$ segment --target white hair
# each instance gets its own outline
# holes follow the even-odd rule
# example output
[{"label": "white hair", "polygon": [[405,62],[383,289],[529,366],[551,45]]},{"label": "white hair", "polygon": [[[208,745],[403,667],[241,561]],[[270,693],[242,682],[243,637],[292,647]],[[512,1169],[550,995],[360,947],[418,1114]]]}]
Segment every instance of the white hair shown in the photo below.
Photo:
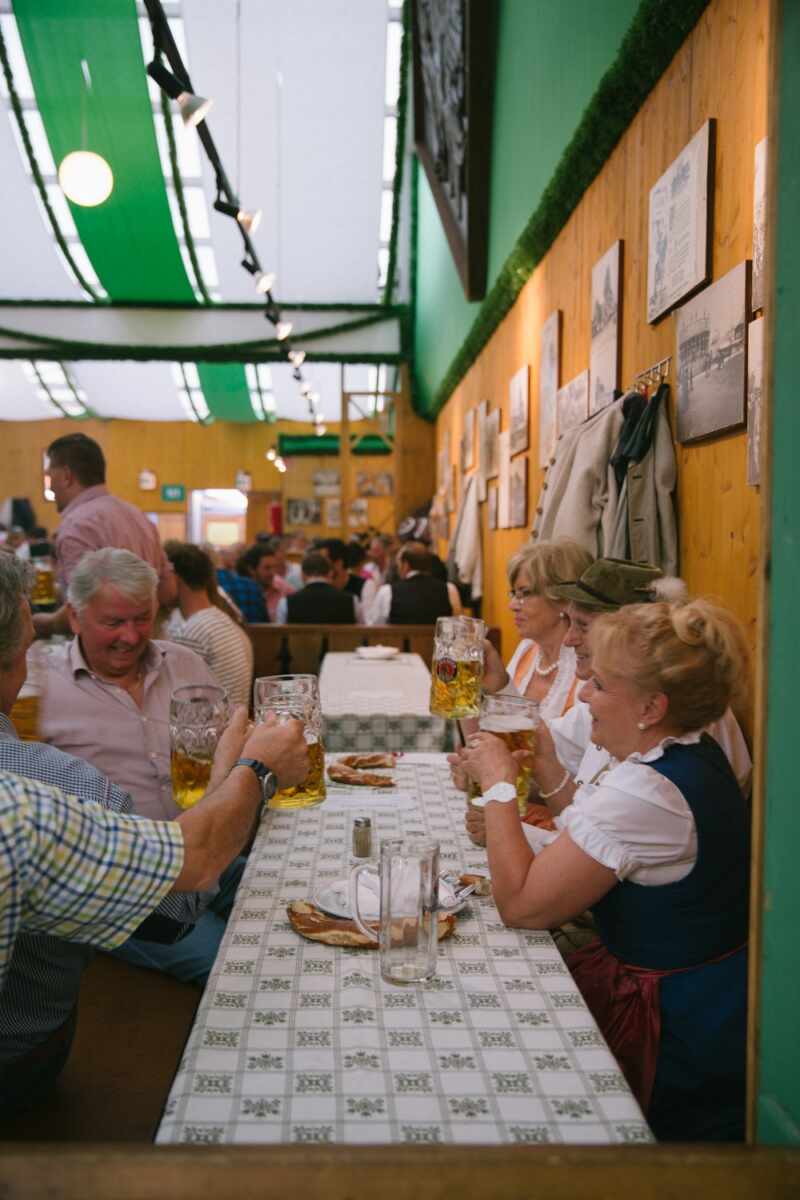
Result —
[{"label": "white hair", "polygon": [[22,602],[28,596],[32,580],[32,569],[28,563],[7,552],[0,551],[0,670],[8,670],[22,646],[23,628]]},{"label": "white hair", "polygon": [[148,564],[127,549],[106,548],[86,553],[72,574],[68,585],[67,600],[78,613],[85,608],[104,584],[111,584],[131,600],[154,600],[158,581],[157,572]]}]

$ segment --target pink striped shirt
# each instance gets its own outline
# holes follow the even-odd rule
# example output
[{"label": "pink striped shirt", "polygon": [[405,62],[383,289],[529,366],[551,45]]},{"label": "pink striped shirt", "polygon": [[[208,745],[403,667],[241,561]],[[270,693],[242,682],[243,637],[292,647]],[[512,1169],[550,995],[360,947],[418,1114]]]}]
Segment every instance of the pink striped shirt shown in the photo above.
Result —
[{"label": "pink striped shirt", "polygon": [[85,489],[64,508],[55,538],[58,576],[63,588],[67,585],[74,569],[86,552],[108,547],[127,549],[151,565],[158,572],[160,584],[173,571],[163,551],[156,528],[139,509],[109,493],[106,485],[96,485]]}]

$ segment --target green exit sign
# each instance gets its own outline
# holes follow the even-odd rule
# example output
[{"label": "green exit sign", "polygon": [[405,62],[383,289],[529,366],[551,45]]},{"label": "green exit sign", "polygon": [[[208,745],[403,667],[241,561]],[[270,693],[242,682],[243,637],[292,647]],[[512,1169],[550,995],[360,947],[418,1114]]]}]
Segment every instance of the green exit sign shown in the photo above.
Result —
[{"label": "green exit sign", "polygon": [[182,484],[163,484],[161,487],[161,497],[162,501],[173,502],[183,502],[185,499],[185,486]]}]

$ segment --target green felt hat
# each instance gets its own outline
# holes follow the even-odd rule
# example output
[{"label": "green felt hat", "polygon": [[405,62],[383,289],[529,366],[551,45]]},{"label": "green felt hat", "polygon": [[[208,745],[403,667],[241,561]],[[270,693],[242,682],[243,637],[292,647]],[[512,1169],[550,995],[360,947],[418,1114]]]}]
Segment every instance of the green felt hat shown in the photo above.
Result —
[{"label": "green felt hat", "polygon": [[661,569],[653,564],[612,558],[602,558],[595,561],[578,580],[561,582],[548,589],[549,596],[577,604],[583,608],[608,612],[626,605],[649,602],[654,599],[653,584],[664,575]]}]

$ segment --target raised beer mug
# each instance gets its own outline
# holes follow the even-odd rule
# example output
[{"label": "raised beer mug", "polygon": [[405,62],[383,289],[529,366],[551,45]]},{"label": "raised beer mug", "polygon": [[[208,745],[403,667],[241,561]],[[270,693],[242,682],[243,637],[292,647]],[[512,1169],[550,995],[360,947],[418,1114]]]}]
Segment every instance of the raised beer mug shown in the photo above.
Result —
[{"label": "raised beer mug", "polygon": [[228,723],[230,713],[226,690],[216,685],[187,685],[176,689],[171,693],[169,717],[171,752],[171,773],[174,801],[181,809],[189,809],[207,792],[214,755],[220,737]]},{"label": "raised beer mug", "polygon": [[486,624],[481,620],[467,617],[439,617],[436,623],[431,675],[430,713],[449,719],[456,719],[478,716],[480,706]]},{"label": "raised beer mug", "polygon": [[309,769],[305,780],[299,785],[279,789],[269,802],[269,807],[276,809],[298,809],[316,806],[326,799],[324,749],[318,676],[309,674],[259,677],[254,684],[254,712],[256,721],[263,721],[269,713],[275,714],[279,720],[299,719],[303,722],[305,738],[308,748]]},{"label": "raised beer mug", "polygon": [[[493,694],[484,696],[481,705],[479,719],[479,730],[491,733],[500,738],[511,752],[522,750],[533,751],[535,747],[536,729],[541,721],[538,702],[516,695]],[[527,811],[532,769],[518,762],[518,773],[516,781],[517,800],[520,813],[523,817]],[[476,784],[471,784],[468,794],[470,802],[481,794]]]},{"label": "raised beer mug", "polygon": [[376,929],[365,924],[359,906],[359,883],[363,876],[365,886],[379,889],[377,940],[379,944],[381,975],[386,982],[398,984],[417,983],[432,978],[435,973],[438,947],[439,870],[439,843],[428,838],[405,839],[385,839],[381,841],[377,880],[374,863],[362,863],[352,868],[349,887],[350,910],[357,926],[370,940],[376,940]]}]

